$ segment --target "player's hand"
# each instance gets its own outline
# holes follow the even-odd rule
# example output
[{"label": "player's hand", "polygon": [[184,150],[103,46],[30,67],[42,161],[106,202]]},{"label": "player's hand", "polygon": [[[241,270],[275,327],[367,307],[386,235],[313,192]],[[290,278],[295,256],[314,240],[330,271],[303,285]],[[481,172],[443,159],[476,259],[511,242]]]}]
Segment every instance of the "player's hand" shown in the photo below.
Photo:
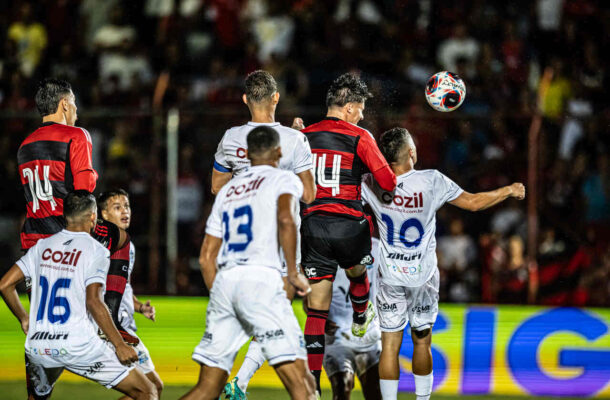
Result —
[{"label": "player's hand", "polygon": [[511,196],[519,200],[521,200],[525,198],[525,186],[521,183],[514,183],[510,186],[511,192]]},{"label": "player's hand", "polygon": [[138,361],[138,356],[134,348],[123,343],[119,345],[116,349],[115,353],[116,353],[118,359],[122,364],[127,365]]},{"label": "player's hand", "polygon": [[156,312],[155,307],[151,305],[150,300],[149,300],[145,302],[147,303],[143,303],[140,308],[140,312],[147,318],[153,321],[155,321]]},{"label": "player's hand", "polygon": [[22,330],[25,334],[27,336],[29,329],[29,318],[27,317],[21,321],[21,326]]},{"label": "player's hand", "polygon": [[294,118],[291,128],[297,130],[301,130],[305,128],[304,121],[301,119],[303,118],[295,117],[297,118]]},{"label": "player's hand", "polygon": [[328,318],[325,327],[325,334],[329,335],[330,336],[334,336],[339,328],[337,324],[333,321],[329,319]]},{"label": "player's hand", "polygon": [[304,297],[311,292],[311,288],[307,279],[304,275],[300,273],[296,273],[288,276],[288,280],[291,285],[296,289],[297,294]]}]

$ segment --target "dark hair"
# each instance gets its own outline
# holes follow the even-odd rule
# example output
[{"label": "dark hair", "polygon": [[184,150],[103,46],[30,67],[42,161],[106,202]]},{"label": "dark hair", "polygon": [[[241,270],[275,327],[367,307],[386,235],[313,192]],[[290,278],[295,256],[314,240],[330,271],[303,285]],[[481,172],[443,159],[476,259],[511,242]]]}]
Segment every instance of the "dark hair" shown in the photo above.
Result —
[{"label": "dark hair", "polygon": [[327,107],[336,106],[342,107],[348,103],[352,102],[359,103],[363,103],[373,95],[368,91],[367,85],[356,75],[352,73],[345,73],[334,80],[328,90],[326,98],[326,103]]},{"label": "dark hair", "polygon": [[259,126],[255,128],[248,134],[247,139],[248,153],[250,158],[255,157],[259,157],[269,150],[279,145],[279,135],[276,130],[268,126]]},{"label": "dark hair", "polygon": [[108,202],[112,197],[119,196],[125,196],[129,200],[129,196],[128,192],[123,189],[119,188],[115,188],[101,193],[98,197],[97,203],[100,209],[100,210],[104,210],[108,207]]},{"label": "dark hair", "polygon": [[69,193],[63,200],[63,214],[66,219],[79,217],[84,213],[93,211],[96,206],[96,201],[94,195],[85,190],[77,190]]},{"label": "dark hair", "polygon": [[35,96],[35,102],[39,112],[42,117],[52,114],[56,112],[60,101],[67,95],[71,93],[72,89],[70,84],[64,80],[52,78],[47,78],[39,83],[37,92]]},{"label": "dark hair", "polygon": [[269,98],[275,93],[277,92],[277,83],[271,74],[262,70],[257,70],[247,75],[245,82],[245,93],[248,101],[255,102],[260,102]]},{"label": "dark hair", "polygon": [[407,129],[399,127],[395,127],[383,133],[380,138],[379,146],[382,153],[388,163],[397,162],[403,147],[411,144],[412,140],[411,136]]}]

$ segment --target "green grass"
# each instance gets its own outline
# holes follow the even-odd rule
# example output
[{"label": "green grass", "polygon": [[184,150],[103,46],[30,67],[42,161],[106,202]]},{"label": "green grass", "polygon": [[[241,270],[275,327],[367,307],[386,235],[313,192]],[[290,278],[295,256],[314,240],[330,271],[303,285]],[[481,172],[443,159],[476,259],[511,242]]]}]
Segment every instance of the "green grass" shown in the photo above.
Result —
[{"label": "green grass", "polygon": [[[89,400],[118,399],[121,395],[117,392],[106,389],[98,384],[86,382],[80,383],[71,383],[61,382],[57,384],[53,394],[52,399],[57,400],[62,400],[85,399]],[[25,382],[5,381],[0,381],[0,397],[4,400],[21,400],[26,398]],[[283,389],[254,388],[248,389],[248,400],[272,400],[289,399],[288,395]],[[440,395],[434,394],[431,399],[436,400],[523,400],[527,398],[523,396],[472,396],[450,395]],[[162,399],[167,400],[172,400],[177,399],[189,390],[190,386],[183,386],[171,385],[166,386],[162,395]],[[400,394],[397,398],[402,400],[415,399],[414,394]],[[354,400],[364,400],[361,391],[355,391],[351,398]],[[323,399],[331,399],[331,393],[325,390],[323,394]],[[547,397],[537,397],[536,400],[549,400],[555,398]],[[572,400],[564,397],[560,400]]]}]

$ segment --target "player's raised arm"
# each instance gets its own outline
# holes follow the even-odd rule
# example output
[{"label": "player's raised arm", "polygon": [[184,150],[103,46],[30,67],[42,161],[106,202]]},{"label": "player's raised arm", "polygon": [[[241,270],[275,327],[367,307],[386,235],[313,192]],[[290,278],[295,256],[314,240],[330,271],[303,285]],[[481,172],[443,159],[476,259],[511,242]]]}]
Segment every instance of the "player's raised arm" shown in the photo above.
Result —
[{"label": "player's raised arm", "polygon": [[296,288],[299,295],[304,296],[311,290],[309,284],[304,276],[297,271],[296,263],[297,230],[292,208],[293,196],[290,194],[282,194],[278,199],[278,222],[279,240],[285,257],[289,282]]},{"label": "player's raised arm", "polygon": [[358,155],[364,162],[378,184],[383,190],[390,192],[394,190],[397,181],[396,176],[385,159],[372,136],[363,135],[357,149]]},{"label": "player's raised arm", "polygon": [[478,211],[486,209],[495,205],[511,197],[521,200],[525,198],[525,186],[521,183],[514,183],[511,185],[502,187],[493,191],[474,193],[470,193],[465,191],[455,199],[449,202],[451,204],[460,208],[472,211]]},{"label": "player's raised arm", "polygon": [[17,265],[13,265],[2,278],[0,281],[0,292],[3,299],[11,311],[20,322],[23,331],[27,336],[29,324],[29,316],[27,312],[20,301],[16,288],[17,285],[25,279],[25,276],[22,271]]},{"label": "player's raised arm", "polygon": [[82,135],[78,135],[70,144],[70,166],[73,178],[74,190],[85,190],[91,192],[93,192],[96,186],[96,181],[98,176],[92,165],[92,143],[90,135],[87,130],[80,128],[82,132]]},{"label": "player's raised arm", "polygon": [[216,195],[225,184],[231,180],[232,176],[232,172],[223,172],[218,170],[215,163],[212,174],[212,181],[211,190],[212,194]]}]

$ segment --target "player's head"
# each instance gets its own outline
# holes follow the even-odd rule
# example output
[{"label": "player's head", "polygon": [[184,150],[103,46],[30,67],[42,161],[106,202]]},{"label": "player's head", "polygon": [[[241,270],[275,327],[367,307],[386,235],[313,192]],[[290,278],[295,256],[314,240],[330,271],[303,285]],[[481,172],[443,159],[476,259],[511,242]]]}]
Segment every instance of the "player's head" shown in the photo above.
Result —
[{"label": "player's head", "polygon": [[70,84],[64,80],[52,78],[47,78],[39,83],[37,92],[35,96],[35,100],[37,108],[41,116],[44,117],[55,114],[63,115],[66,124],[72,126],[76,123],[77,117],[77,107],[75,103],[75,98]]},{"label": "player's head", "polygon": [[243,101],[250,109],[255,108],[260,108],[275,107],[279,101],[279,94],[276,81],[270,73],[262,70],[257,70],[247,75],[245,82],[245,92],[242,97]]},{"label": "player's head", "polygon": [[411,135],[406,128],[396,127],[387,131],[382,134],[379,143],[380,150],[390,165],[394,166],[403,165],[412,162],[411,168],[417,161],[417,153],[415,144]]},{"label": "player's head", "polygon": [[271,127],[267,126],[258,126],[249,133],[247,137],[247,156],[251,161],[252,165],[258,165],[265,164],[277,166],[282,155],[281,152],[279,135],[277,131]]},{"label": "player's head", "polygon": [[345,73],[334,80],[328,90],[326,98],[326,104],[330,112],[331,110],[342,115],[342,119],[355,125],[364,118],[363,114],[366,100],[372,96],[363,80],[358,75],[351,73]]},{"label": "player's head", "polygon": [[129,198],[129,194],[124,190],[119,188],[103,192],[99,196],[97,201],[102,218],[113,223],[123,229],[129,229],[131,218],[131,211]]},{"label": "player's head", "polygon": [[63,200],[63,213],[67,223],[67,228],[71,230],[79,230],[89,232],[95,227],[97,218],[97,207],[95,197],[87,191],[83,190],[78,190],[69,193]]}]

